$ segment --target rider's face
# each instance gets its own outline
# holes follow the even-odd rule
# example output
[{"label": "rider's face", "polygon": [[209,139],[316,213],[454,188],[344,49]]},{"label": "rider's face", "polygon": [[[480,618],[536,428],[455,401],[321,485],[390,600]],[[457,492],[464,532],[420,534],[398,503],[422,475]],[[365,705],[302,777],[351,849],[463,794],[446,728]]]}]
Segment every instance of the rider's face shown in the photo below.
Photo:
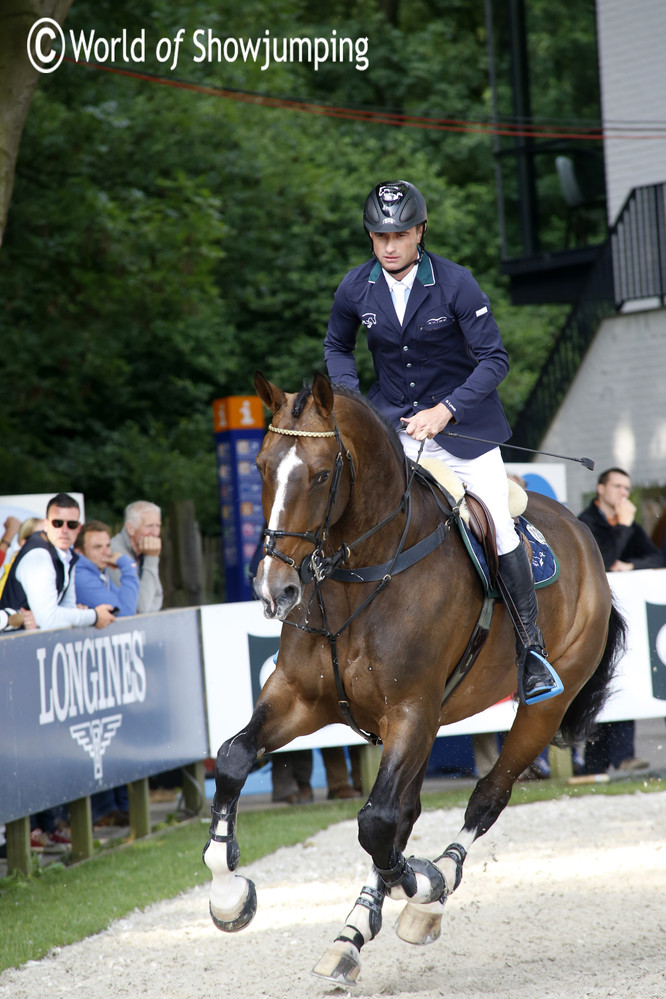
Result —
[{"label": "rider's face", "polygon": [[418,256],[418,246],[422,233],[423,226],[416,226],[402,232],[390,232],[370,233],[374,254],[383,267],[399,280],[409,271],[416,261]]}]

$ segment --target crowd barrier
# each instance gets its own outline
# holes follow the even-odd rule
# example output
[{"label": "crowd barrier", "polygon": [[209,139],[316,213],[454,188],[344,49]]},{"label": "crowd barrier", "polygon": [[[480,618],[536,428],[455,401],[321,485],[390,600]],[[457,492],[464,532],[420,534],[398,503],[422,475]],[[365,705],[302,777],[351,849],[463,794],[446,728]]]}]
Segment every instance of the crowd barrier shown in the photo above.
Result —
[{"label": "crowd barrier", "polygon": [[[9,823],[49,807],[88,798],[92,793],[215,756],[219,745],[247,722],[279,644],[280,623],[264,618],[258,601],[170,611],[122,619],[102,631],[92,628],[25,632],[0,638],[0,667],[3,679],[0,707],[0,823]],[[600,720],[663,717],[666,713],[666,573],[665,569],[608,575],[615,599],[629,626],[627,651],[620,665],[614,692]],[[439,731],[442,736],[507,730],[511,725],[516,704],[508,700]],[[284,749],[346,745],[363,741],[342,723],[296,740]]]}]

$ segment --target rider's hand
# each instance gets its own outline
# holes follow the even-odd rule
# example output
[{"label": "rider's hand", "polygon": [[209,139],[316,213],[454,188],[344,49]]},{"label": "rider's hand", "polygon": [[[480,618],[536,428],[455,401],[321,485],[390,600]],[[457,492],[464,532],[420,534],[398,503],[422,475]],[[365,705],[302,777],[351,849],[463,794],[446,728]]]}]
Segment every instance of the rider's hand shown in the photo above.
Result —
[{"label": "rider's hand", "polygon": [[434,407],[421,411],[408,418],[400,418],[404,425],[403,429],[418,442],[427,438],[431,438],[443,430],[454,416],[443,403],[439,403]]}]

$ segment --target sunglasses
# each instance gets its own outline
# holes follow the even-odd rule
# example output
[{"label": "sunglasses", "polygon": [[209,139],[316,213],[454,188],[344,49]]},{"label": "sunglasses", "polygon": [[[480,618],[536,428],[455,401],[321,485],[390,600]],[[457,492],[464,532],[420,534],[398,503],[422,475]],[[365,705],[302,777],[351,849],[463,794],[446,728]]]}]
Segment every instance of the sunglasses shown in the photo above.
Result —
[{"label": "sunglasses", "polygon": [[66,524],[70,530],[74,530],[79,527],[79,520],[72,520],[52,519],[50,522],[54,528],[62,528]]}]

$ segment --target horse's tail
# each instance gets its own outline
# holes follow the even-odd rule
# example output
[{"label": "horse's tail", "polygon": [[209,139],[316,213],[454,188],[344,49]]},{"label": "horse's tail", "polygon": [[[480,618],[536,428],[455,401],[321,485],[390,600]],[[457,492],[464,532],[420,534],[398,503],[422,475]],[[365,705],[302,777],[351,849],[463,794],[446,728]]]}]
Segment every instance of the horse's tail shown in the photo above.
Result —
[{"label": "horse's tail", "polygon": [[595,672],[570,704],[563,718],[558,735],[557,744],[571,745],[585,741],[594,726],[595,719],[611,693],[611,684],[619,661],[626,649],[627,623],[613,602],[611,607],[606,645],[600,662]]}]

